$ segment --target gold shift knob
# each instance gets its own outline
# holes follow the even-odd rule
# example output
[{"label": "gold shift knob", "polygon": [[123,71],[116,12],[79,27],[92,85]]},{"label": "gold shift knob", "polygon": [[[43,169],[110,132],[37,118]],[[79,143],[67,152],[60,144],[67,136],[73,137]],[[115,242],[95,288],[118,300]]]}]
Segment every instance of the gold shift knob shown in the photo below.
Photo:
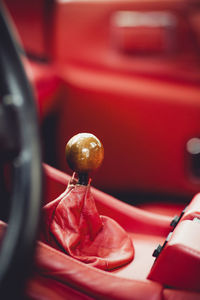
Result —
[{"label": "gold shift knob", "polygon": [[104,149],[102,144],[98,138],[92,134],[88,133],[81,133],[72,137],[68,142],[65,149],[66,159],[68,164],[71,169],[79,174],[84,173],[82,174],[86,174],[91,171],[95,170],[100,167],[104,157]]}]

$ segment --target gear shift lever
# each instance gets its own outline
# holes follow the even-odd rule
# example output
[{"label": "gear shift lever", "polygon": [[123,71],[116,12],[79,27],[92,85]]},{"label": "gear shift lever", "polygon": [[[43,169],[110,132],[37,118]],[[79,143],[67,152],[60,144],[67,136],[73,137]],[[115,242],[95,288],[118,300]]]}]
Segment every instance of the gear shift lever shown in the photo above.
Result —
[{"label": "gear shift lever", "polygon": [[102,144],[94,135],[87,133],[81,133],[70,139],[66,146],[66,158],[68,163],[71,168],[78,176],[78,184],[73,180],[69,183],[66,191],[53,201],[49,203],[43,208],[44,230],[44,241],[59,250],[62,251],[76,259],[92,266],[105,270],[109,270],[120,267],[129,262],[134,258],[134,248],[131,239],[121,226],[112,219],[106,216],[101,216],[97,210],[90,186],[89,173],[99,167],[103,161],[104,151]]},{"label": "gear shift lever", "polygon": [[92,134],[88,133],[81,133],[72,137],[68,142],[65,149],[66,159],[70,168],[78,174],[78,184],[87,185],[89,180],[88,173],[99,168],[103,160],[104,156],[104,149],[102,144],[98,138]]}]

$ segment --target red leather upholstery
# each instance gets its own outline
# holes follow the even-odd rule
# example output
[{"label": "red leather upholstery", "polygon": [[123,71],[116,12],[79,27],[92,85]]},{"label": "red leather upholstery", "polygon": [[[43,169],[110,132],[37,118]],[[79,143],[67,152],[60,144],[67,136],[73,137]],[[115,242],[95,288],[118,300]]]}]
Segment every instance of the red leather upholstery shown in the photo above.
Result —
[{"label": "red leather upholstery", "polygon": [[163,300],[199,300],[199,293],[183,291],[183,290],[166,289],[163,292]]},{"label": "red leather upholstery", "polygon": [[85,186],[70,184],[65,192],[52,202],[46,205],[43,210],[44,224],[44,241],[55,248],[64,251],[74,258],[101,269],[108,270],[119,267],[131,261],[134,255],[134,249],[131,240],[126,232],[115,221],[108,217],[104,216],[100,216],[96,208],[94,200],[90,190],[90,185]]},{"label": "red leather upholstery", "polygon": [[162,286],[157,283],[150,282],[143,280],[135,280],[118,277],[110,273],[92,267],[82,263],[40,242],[37,253],[37,265],[39,273],[46,277],[52,278],[67,285],[69,285],[76,289],[96,298],[97,299],[133,299],[161,299]]},{"label": "red leather upholstery", "polygon": [[196,217],[200,218],[200,193],[198,193],[192,200],[188,206],[186,207],[185,212],[181,220],[191,220],[195,218]]},{"label": "red leather upholstery", "polygon": [[[83,263],[42,242],[38,242],[38,245],[35,259],[36,265],[35,272],[27,287],[27,294],[30,299],[35,299],[39,300],[48,299],[84,299],[88,300],[93,299],[116,299],[123,300],[160,299],[170,300],[174,299],[181,300],[186,299],[197,300],[200,294],[193,291],[184,291],[188,288],[197,290],[197,285],[189,286],[187,281],[181,288],[185,290],[180,291],[176,288],[167,289],[160,283],[147,279],[148,274],[152,267],[154,260],[152,253],[158,243],[163,243],[170,230],[170,225],[171,218],[147,212],[121,202],[116,199],[93,188],[91,188],[99,213],[111,217],[127,230],[134,243],[135,251],[135,256],[133,261],[121,268],[106,272]],[[70,177],[48,166],[44,166],[46,186],[46,192],[44,202],[47,206],[50,200],[50,202],[64,190]],[[180,223],[174,231],[174,236],[175,242],[170,247],[182,248],[182,255],[190,255],[190,251],[183,245],[199,247],[195,236],[185,234],[185,225],[192,221],[187,220]],[[176,280],[175,284],[181,284],[179,277],[184,278],[189,270],[189,275],[198,275],[198,269],[194,262],[197,257],[195,251],[186,263],[186,257],[183,265],[183,257],[179,259],[179,267],[180,265],[180,259],[182,265],[180,269],[185,275],[173,270]],[[4,226],[2,222],[0,225],[0,232],[3,233]],[[197,284],[199,277],[197,277],[193,284]],[[184,224],[183,232],[179,225]],[[175,245],[177,240],[181,247]],[[162,270],[161,275],[166,273]],[[192,283],[191,279],[188,283]]]},{"label": "red leather upholstery", "polygon": [[[50,284],[55,287],[62,299],[66,285],[84,294],[83,300],[86,294],[97,299],[162,299],[171,299],[176,296],[179,299],[197,299],[197,293],[174,290],[163,290],[162,286],[155,282],[150,281],[146,279],[148,274],[153,264],[152,253],[158,242],[164,241],[165,237],[170,231],[170,225],[171,218],[146,212],[121,202],[93,188],[91,189],[94,196],[98,210],[100,213],[111,217],[118,221],[128,232],[133,239],[135,248],[135,257],[133,261],[122,268],[109,272],[102,271],[80,262],[51,247],[40,242],[37,251],[37,268],[40,275],[50,279]],[[45,203],[49,202],[64,189],[70,177],[46,165],[45,170],[47,186]],[[48,295],[48,283],[42,281],[38,288]],[[37,286],[38,282],[35,278],[32,284]],[[34,299],[42,299],[42,296],[37,295]],[[29,291],[33,294],[33,288]]]},{"label": "red leather upholstery", "polygon": [[154,264],[148,277],[149,279],[154,280],[168,286],[195,291],[200,291],[200,223],[189,220],[185,220],[180,222],[172,233],[170,240],[167,243]]},{"label": "red leather upholstery", "polygon": [[55,300],[63,300],[67,299],[78,300],[91,300],[95,298],[91,297],[90,297],[73,288],[57,280],[47,277],[41,275],[37,275],[35,274],[29,282],[27,286],[27,289],[28,299]]}]

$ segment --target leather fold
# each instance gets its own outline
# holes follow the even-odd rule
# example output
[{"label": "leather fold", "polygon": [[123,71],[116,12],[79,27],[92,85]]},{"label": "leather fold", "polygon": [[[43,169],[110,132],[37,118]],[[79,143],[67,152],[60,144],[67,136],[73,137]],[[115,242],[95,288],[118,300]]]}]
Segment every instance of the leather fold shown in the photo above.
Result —
[{"label": "leather fold", "polygon": [[86,186],[75,184],[70,184],[64,193],[57,198],[43,207],[43,227],[42,240],[55,248],[65,252],[65,253],[78,260],[103,270],[111,270],[115,268],[118,268],[130,262],[134,257],[134,248],[131,240],[128,235],[118,223],[109,217],[99,215],[96,207],[95,202],[90,190],[90,183]]}]

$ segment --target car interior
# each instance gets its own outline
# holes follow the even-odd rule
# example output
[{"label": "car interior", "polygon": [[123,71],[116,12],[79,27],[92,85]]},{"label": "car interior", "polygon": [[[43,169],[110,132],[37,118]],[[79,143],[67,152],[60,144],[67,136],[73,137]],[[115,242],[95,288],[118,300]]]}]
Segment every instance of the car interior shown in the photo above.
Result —
[{"label": "car interior", "polygon": [[0,211],[0,294],[3,299],[53,299],[100,299],[137,300],[144,299],[171,300],[200,299],[200,86],[200,2],[196,0],[81,0],[3,0],[0,6],[0,151],[1,156],[0,187],[1,196]]}]

